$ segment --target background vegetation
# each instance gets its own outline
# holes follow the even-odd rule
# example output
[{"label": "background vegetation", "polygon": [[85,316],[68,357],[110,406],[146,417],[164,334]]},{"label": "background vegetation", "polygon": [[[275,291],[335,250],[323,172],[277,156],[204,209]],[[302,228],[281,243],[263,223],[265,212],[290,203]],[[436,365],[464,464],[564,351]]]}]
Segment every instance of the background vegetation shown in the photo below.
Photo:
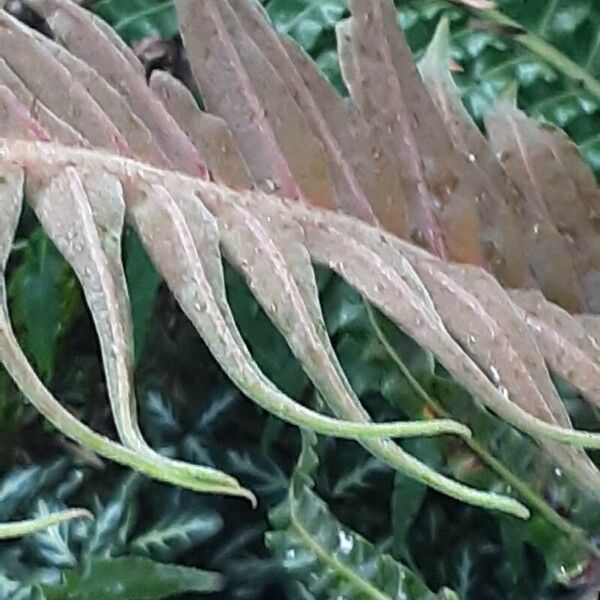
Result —
[{"label": "background vegetation", "polygon": [[[153,270],[137,239],[130,232],[125,241],[126,265],[135,319],[137,378],[144,434],[163,453],[225,469],[258,494],[257,510],[238,500],[206,497],[161,485],[85,454],[59,438],[23,400],[0,370],[0,514],[3,521],[70,505],[92,509],[96,521],[65,524],[23,540],[0,544],[0,599],[53,598],[135,600],[187,592],[189,600],[214,590],[216,598],[382,598],[352,574],[374,569],[389,597],[426,598],[447,585],[463,600],[558,598],[593,593],[599,567],[590,547],[600,532],[600,510],[582,501],[532,442],[473,405],[469,397],[429,363],[425,354],[382,319],[371,320],[360,297],[327,271],[319,274],[326,321],[343,367],[363,401],[379,419],[423,415],[435,401],[470,425],[491,453],[548,502],[525,523],[470,507],[444,497],[391,471],[352,442],[305,437],[301,462],[297,461],[303,444],[299,432],[266,415],[230,385]],[[519,106],[568,130],[598,174],[600,169],[600,5],[592,0],[502,0],[482,17],[464,6],[442,0],[397,1],[399,20],[417,57],[424,50],[442,14],[451,19],[456,75],[469,109],[479,120],[493,99],[517,84]],[[38,372],[57,397],[96,429],[113,435],[93,327],[74,276],[29,212],[23,217],[10,265],[9,292],[12,313],[22,343]],[[173,6],[165,0],[101,0],[89,5],[134,46],[149,68],[161,65],[186,78]],[[312,389],[277,332],[262,313],[238,275],[227,270],[228,294],[240,327],[265,373],[293,398],[311,397]],[[347,14],[344,0],[272,0],[265,5],[276,27],[292,36],[315,57],[325,73],[344,94],[336,58],[334,25]],[[463,481],[490,489],[511,491],[475,459],[470,449],[454,441],[432,439],[407,442],[412,454]],[[577,427],[588,428],[597,422],[569,388],[561,387]],[[218,579],[196,569],[217,571],[225,577],[224,587]],[[341,568],[340,552],[355,569]],[[397,351],[390,355],[387,338]]]}]

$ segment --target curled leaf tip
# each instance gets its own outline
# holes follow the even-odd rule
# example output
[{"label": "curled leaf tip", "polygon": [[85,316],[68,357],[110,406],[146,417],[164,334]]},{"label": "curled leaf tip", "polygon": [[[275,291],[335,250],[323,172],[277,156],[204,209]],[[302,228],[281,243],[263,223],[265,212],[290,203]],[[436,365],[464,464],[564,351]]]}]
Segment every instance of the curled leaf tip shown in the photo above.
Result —
[{"label": "curled leaf tip", "polygon": [[[417,437],[429,437],[443,435],[456,435],[464,439],[469,439],[473,436],[471,430],[466,426],[456,421],[449,419],[435,419],[430,421],[412,421],[404,422],[377,425],[376,427],[382,427],[381,431],[386,434],[386,437],[398,438]],[[389,431],[385,429],[389,426]],[[373,429],[374,433],[378,429]]]},{"label": "curled leaf tip", "polygon": [[527,520],[531,517],[531,513],[529,509],[524,505],[517,501],[513,500],[513,509],[511,514],[516,517],[523,520]]},{"label": "curled leaf tip", "polygon": [[36,518],[27,520],[0,524],[0,540],[13,539],[33,534],[64,522],[80,519],[93,520],[93,515],[89,510],[81,508],[75,508],[40,516]]},{"label": "curled leaf tip", "polygon": [[77,509],[72,509],[68,512],[71,519],[75,519],[94,520],[94,515],[88,509],[80,508],[75,508]]},{"label": "curled leaf tip", "polygon": [[457,435],[458,435],[466,440],[472,439],[473,435],[473,434],[470,428],[464,425],[460,424],[459,423],[459,427],[457,427],[457,432],[456,430]]},{"label": "curled leaf tip", "polygon": [[478,505],[488,510],[496,510],[523,520],[528,520],[531,516],[531,512],[526,506],[519,501],[511,497],[493,492],[488,492],[482,495],[482,502]]},{"label": "curled leaf tip", "polygon": [[257,509],[258,505],[258,500],[256,496],[253,492],[249,490],[244,488],[240,488],[238,494],[236,494],[239,498],[244,498],[250,501],[252,509]]}]

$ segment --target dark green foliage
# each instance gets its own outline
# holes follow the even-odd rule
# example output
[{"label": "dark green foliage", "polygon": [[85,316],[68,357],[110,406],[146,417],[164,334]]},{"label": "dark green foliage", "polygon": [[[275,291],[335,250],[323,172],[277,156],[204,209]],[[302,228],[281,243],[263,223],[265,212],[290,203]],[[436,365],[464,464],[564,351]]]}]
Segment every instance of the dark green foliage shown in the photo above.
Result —
[{"label": "dark green foliage", "polygon": [[65,572],[63,585],[43,588],[42,594],[48,600],[94,600],[98,598],[110,598],[114,600],[151,600],[171,597],[182,592],[217,592],[222,586],[221,578],[216,574],[185,567],[157,563],[148,559],[137,557],[122,558],[94,561],[90,564],[88,573],[82,575],[75,572]]},{"label": "dark green foliage", "polygon": [[77,283],[68,266],[41,229],[36,228],[15,258],[18,263],[12,275],[8,291],[11,302],[15,325],[24,335],[24,346],[41,376],[45,379],[50,379],[54,371],[59,335],[72,324],[81,308],[80,296],[77,291]]},{"label": "dark green foliage", "polygon": [[329,511],[326,504],[311,491],[314,485],[312,477],[318,466],[318,458],[316,452],[316,436],[305,433],[302,453],[297,467],[290,482],[287,501],[272,511],[271,520],[274,530],[267,535],[267,545],[293,578],[290,584],[291,595],[303,598],[326,595],[330,597],[341,597],[350,600],[407,597],[421,600],[438,598],[452,600],[457,597],[447,589],[435,595],[410,571],[354,532],[342,526]]},{"label": "dark green foliage", "polygon": [[130,43],[134,43],[146,37],[158,37],[167,39],[176,35],[178,31],[178,24],[174,8],[170,0],[129,0],[125,2],[118,0],[101,0],[92,4],[94,11],[105,20],[126,40]]},{"label": "dark green foliage", "polygon": [[148,336],[152,316],[160,283],[160,278],[146,254],[138,238],[133,231],[128,230],[124,241],[124,251],[126,274],[129,285],[129,293],[134,322],[136,362],[138,361],[143,351],[144,345]]}]

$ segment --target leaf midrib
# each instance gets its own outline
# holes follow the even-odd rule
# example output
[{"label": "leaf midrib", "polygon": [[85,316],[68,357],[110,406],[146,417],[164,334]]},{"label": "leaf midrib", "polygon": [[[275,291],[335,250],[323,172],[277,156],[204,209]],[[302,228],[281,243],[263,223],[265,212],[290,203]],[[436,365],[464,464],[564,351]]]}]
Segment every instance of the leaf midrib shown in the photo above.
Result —
[{"label": "leaf midrib", "polygon": [[302,525],[294,507],[292,500],[290,514],[292,527],[301,538],[309,549],[316,555],[317,559],[326,564],[333,570],[339,573],[341,577],[349,581],[366,594],[368,598],[375,600],[391,600],[391,597],[381,592],[350,569],[320,545]]}]

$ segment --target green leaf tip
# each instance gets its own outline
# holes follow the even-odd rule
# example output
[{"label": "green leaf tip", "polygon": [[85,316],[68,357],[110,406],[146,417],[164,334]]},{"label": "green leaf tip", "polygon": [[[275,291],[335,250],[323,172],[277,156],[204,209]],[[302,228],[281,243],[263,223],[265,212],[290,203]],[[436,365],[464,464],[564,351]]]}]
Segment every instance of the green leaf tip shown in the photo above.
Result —
[{"label": "green leaf tip", "polygon": [[13,539],[33,534],[64,522],[81,519],[93,520],[93,515],[89,510],[81,508],[76,508],[50,514],[27,520],[0,524],[0,540]]}]

